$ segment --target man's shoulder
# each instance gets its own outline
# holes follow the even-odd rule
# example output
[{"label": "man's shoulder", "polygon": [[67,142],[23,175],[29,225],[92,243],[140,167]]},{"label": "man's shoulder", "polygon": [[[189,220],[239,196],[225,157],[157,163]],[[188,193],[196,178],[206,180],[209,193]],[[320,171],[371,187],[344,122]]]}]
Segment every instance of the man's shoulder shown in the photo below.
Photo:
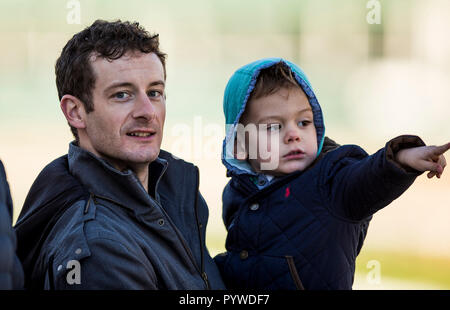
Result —
[{"label": "man's shoulder", "polygon": [[85,216],[83,213],[87,201],[83,199],[75,202],[65,209],[65,211],[61,214],[52,228],[46,239],[47,241],[44,247],[49,254],[54,255],[55,253],[59,253],[67,251],[67,248],[76,247],[80,243],[85,243],[86,239],[84,233]]},{"label": "man's shoulder", "polygon": [[53,228],[47,239],[48,241],[44,251],[47,258],[52,257],[54,261],[53,266],[65,265],[72,260],[76,260],[80,261],[91,256],[94,251],[100,251],[102,248],[101,243],[108,243],[108,248],[112,244],[116,244],[118,248],[123,248],[127,244],[122,230],[129,231],[126,229],[127,223],[124,218],[110,218],[115,215],[110,210],[102,205],[86,200],[81,200],[74,203],[62,214],[60,218]]},{"label": "man's shoulder", "polygon": [[[18,219],[18,223],[31,216],[44,206],[52,205],[55,200],[61,200],[65,202],[72,202],[79,199],[84,193],[82,186],[76,178],[69,173],[68,166],[67,155],[64,155],[50,162],[39,174],[33,183],[29,191]],[[62,203],[58,201],[58,208]]]},{"label": "man's shoulder", "polygon": [[53,228],[51,233],[48,237],[49,243],[49,247],[59,250],[65,248],[65,245],[81,239],[87,243],[91,240],[97,238],[117,238],[117,236],[121,236],[124,231],[129,231],[129,226],[131,226],[131,218],[127,216],[127,212],[118,207],[113,210],[103,204],[91,198],[82,199],[74,203],[64,211]]},{"label": "man's shoulder", "polygon": [[39,174],[36,180],[44,179],[50,177],[55,178],[69,175],[68,162],[68,155],[66,154],[64,155],[59,157],[55,159],[46,165]]},{"label": "man's shoulder", "polygon": [[177,197],[183,197],[185,193],[189,195],[195,192],[190,188],[196,185],[198,173],[198,168],[194,164],[181,159],[170,153],[161,149],[159,156],[159,158],[165,160],[167,163],[167,168],[162,178],[160,183],[158,192],[164,196],[177,194]]},{"label": "man's shoulder", "polygon": [[174,166],[180,168],[191,169],[195,167],[195,165],[194,164],[183,159],[178,157],[171,153],[162,149],[161,149],[158,157],[168,162],[169,166]]},{"label": "man's shoulder", "polygon": [[[71,288],[70,277],[77,270],[81,273],[82,285],[76,287],[90,289],[90,285],[95,285],[105,279],[104,270],[99,270],[98,274],[94,272],[100,268],[106,268],[122,261],[130,260],[129,265],[123,267],[128,270],[136,266],[136,261],[144,261],[135,242],[127,236],[132,235],[126,227],[128,223],[123,220],[107,220],[108,216],[113,214],[108,209],[100,204],[92,202],[88,208],[86,199],[75,203],[67,209],[53,228],[46,245],[41,253],[39,266],[43,266],[39,273],[43,274],[47,269],[48,281],[57,288]],[[121,284],[115,283],[108,283],[112,286]],[[116,275],[111,275],[111,278],[116,278]],[[117,275],[119,278],[120,271]]]}]

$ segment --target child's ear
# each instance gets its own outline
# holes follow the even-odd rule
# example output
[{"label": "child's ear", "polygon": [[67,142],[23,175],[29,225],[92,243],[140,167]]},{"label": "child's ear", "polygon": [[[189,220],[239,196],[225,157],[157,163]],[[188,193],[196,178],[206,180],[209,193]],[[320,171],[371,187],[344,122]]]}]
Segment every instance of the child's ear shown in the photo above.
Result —
[{"label": "child's ear", "polygon": [[234,152],[234,157],[239,160],[247,160],[248,158],[248,153],[245,146],[244,139],[238,139],[236,135],[234,142],[234,146],[233,150]]}]

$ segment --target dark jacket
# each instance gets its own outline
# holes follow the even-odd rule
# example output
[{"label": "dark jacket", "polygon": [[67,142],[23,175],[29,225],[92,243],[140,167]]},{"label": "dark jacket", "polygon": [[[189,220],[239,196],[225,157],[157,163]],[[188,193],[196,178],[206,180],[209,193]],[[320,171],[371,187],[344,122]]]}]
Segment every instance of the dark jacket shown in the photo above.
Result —
[{"label": "dark jacket", "polygon": [[16,254],[16,236],[13,230],[12,225],[13,206],[5,171],[2,163],[0,160],[0,290],[15,289],[23,289],[24,278],[22,266]]},{"label": "dark jacket", "polygon": [[374,213],[389,204],[406,190],[420,173],[413,170],[406,170],[394,162],[395,152],[402,148],[424,145],[419,138],[412,136],[402,136],[388,142],[384,148],[370,156],[362,149],[355,145],[345,145],[328,152],[324,149],[313,165],[307,169],[277,179],[263,189],[259,189],[247,174],[233,174],[223,193],[223,218],[228,231],[226,243],[227,253],[216,256],[216,261],[228,288],[261,288],[273,290],[284,289],[351,289],[353,283],[356,258],[363,244],[369,223]]},{"label": "dark jacket", "polygon": [[216,266],[205,246],[205,233],[208,216],[207,205],[198,190],[198,170],[194,165],[172,157],[169,153],[161,151],[158,159],[151,163],[149,170],[149,193],[145,191],[135,174],[130,171],[120,172],[101,159],[71,143],[68,155],[55,160],[43,170],[31,188],[16,227],[19,240],[19,252],[23,261],[27,280],[27,287],[42,289],[220,289],[225,288]]}]

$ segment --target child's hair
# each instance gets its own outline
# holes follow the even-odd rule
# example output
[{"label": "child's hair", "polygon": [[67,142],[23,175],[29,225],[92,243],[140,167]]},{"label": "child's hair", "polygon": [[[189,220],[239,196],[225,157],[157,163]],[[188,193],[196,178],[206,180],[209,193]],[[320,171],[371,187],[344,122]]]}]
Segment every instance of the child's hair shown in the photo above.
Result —
[{"label": "child's hair", "polygon": [[291,88],[300,87],[295,78],[292,72],[288,66],[284,62],[280,62],[272,66],[261,70],[259,75],[254,89],[249,99],[256,99],[270,95],[274,93],[283,88]]}]

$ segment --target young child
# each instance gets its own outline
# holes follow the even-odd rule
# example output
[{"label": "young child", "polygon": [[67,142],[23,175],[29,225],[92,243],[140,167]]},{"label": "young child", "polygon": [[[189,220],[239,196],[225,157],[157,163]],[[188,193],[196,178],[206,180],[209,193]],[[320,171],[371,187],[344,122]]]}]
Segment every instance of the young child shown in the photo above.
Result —
[{"label": "young child", "polygon": [[[426,145],[417,136],[400,136],[388,142],[382,149],[370,156],[361,147],[354,145],[337,146],[325,138],[325,130],[321,108],[309,82],[299,67],[287,60],[269,58],[251,63],[237,70],[228,82],[224,98],[224,110],[227,127],[227,134],[223,144],[222,160],[231,179],[223,191],[223,219],[228,232],[226,243],[227,252],[214,257],[228,288],[291,289],[352,289],[356,258],[362,247],[372,215],[401,195],[423,171],[429,171],[428,177],[440,177],[446,164],[443,153],[450,148],[450,143],[439,147]],[[262,151],[251,156],[255,147]]]}]

